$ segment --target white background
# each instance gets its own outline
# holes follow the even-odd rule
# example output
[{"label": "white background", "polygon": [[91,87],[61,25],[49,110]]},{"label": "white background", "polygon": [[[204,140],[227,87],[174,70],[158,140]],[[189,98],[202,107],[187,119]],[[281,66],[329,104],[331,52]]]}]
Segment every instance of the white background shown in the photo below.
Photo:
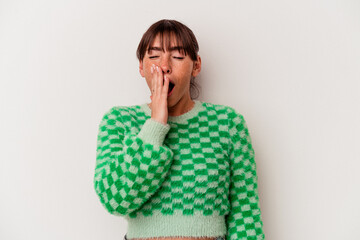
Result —
[{"label": "white background", "polygon": [[268,240],[319,240],[360,239],[359,227],[360,219],[360,175],[359,128],[360,58],[360,2],[356,0],[240,1],[121,1],[79,0],[47,1],[43,0],[21,1],[0,1],[0,96],[1,100],[0,239],[8,240],[19,239],[43,240],[48,239],[122,239],[128,223],[122,218],[109,215],[100,203],[93,188],[96,142],[98,125],[104,112],[114,105],[132,105],[150,102],[150,92],[144,79],[140,76],[135,52],[142,35],[151,24],[163,18],[176,19],[189,26],[197,37],[203,62],[202,71],[197,80],[202,87],[199,100],[233,107],[243,114],[247,121],[256,154],[260,199],[265,235]]}]

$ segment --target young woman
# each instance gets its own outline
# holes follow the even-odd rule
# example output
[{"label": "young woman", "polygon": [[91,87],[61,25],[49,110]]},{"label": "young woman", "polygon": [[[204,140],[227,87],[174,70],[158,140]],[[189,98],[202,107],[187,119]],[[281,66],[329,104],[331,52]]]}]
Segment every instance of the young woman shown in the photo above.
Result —
[{"label": "young woman", "polygon": [[193,98],[190,91],[195,85],[194,81],[201,69],[201,59],[198,53],[199,49],[197,41],[192,31],[186,25],[174,20],[160,20],[152,25],[144,34],[138,46],[137,53],[140,75],[145,78],[151,94],[151,102],[132,106],[114,106],[104,114],[99,126],[94,183],[95,190],[103,206],[113,215],[123,216],[128,222],[128,229],[124,239],[141,240],[158,238],[164,240],[186,240],[249,239],[256,240],[265,239],[259,201],[257,186],[256,164],[250,136],[244,117],[232,107],[200,101]]}]

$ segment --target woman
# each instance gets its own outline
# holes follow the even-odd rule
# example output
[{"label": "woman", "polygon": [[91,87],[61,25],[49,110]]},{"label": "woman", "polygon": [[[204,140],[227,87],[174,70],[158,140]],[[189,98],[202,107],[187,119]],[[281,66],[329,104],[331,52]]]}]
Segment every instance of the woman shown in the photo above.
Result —
[{"label": "woman", "polygon": [[186,25],[174,20],[160,20],[152,25],[144,34],[137,49],[140,75],[145,78],[151,93],[151,102],[147,104],[128,106],[115,106],[105,113],[99,126],[94,184],[95,190],[103,206],[112,214],[122,216],[128,220],[128,229],[124,239],[141,240],[159,238],[165,240],[261,239],[265,239],[258,195],[256,168],[251,140],[244,117],[233,108],[225,105],[214,104],[192,99],[190,92],[194,79],[201,71],[201,59],[198,54],[199,46],[193,33]]}]

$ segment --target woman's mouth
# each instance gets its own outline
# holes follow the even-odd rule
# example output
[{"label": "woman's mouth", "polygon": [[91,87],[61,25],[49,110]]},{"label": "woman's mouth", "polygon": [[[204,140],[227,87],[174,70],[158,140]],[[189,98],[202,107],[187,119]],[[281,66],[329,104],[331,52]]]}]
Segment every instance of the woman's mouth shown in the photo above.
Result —
[{"label": "woman's mouth", "polygon": [[174,90],[175,84],[170,81],[169,84],[168,93],[168,97],[172,94]]}]

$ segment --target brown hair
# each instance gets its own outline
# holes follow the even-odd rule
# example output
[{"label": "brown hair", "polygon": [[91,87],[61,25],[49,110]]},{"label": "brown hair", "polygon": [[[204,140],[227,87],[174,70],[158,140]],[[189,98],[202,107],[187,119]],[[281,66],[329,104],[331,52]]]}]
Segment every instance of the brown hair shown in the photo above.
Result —
[{"label": "brown hair", "polygon": [[[169,50],[172,37],[175,37],[176,45],[181,47],[180,51],[183,51],[185,55],[189,54],[189,57],[194,61],[198,60],[197,59],[199,48],[196,38],[191,29],[190,29],[185,25],[175,20],[162,19],[151,25],[147,31],[143,35],[138,46],[136,54],[139,61],[142,61],[145,55],[145,51],[149,51],[149,46],[151,47],[158,33],[160,37],[160,42],[163,47],[164,45],[164,35],[167,36],[165,45],[167,50]],[[192,76],[190,83],[190,91],[193,87],[199,93],[198,87],[194,80],[196,79]]]}]

